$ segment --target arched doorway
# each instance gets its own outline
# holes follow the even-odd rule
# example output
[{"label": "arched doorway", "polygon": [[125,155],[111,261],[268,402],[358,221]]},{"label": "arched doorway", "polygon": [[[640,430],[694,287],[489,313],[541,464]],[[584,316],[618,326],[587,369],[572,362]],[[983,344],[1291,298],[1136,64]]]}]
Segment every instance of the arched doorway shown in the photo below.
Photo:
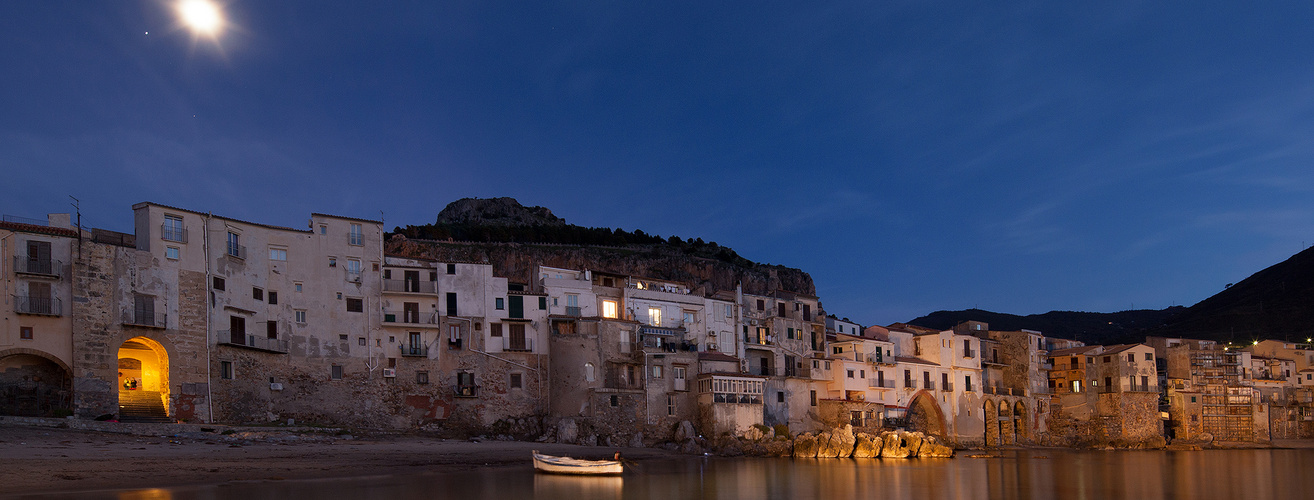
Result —
[{"label": "arched doorway", "polygon": [[1000,443],[1001,446],[1015,444],[1015,429],[1011,405],[1006,401],[1001,401],[999,407],[998,412]]},{"label": "arched doorway", "polygon": [[170,422],[168,404],[170,394],[168,354],[160,343],[145,337],[135,337],[123,343],[118,350],[118,365],[117,388],[119,403],[119,417],[122,422]]},{"label": "arched doorway", "polygon": [[45,353],[29,349],[0,350],[0,414],[6,415],[47,417],[71,415],[71,380],[69,368],[61,361]]},{"label": "arched doorway", "polygon": [[1029,427],[1027,424],[1027,412],[1025,404],[1021,401],[1017,401],[1014,405],[1013,413],[1016,437],[1020,441],[1026,441],[1030,440]]},{"label": "arched doorway", "polygon": [[986,446],[999,446],[1000,444],[998,409],[994,401],[990,400],[986,400],[983,406],[983,410],[985,434],[984,439]]},{"label": "arched doorway", "polygon": [[941,438],[947,438],[947,428],[943,414],[933,397],[923,391],[913,398],[909,405],[907,413],[908,425],[911,430],[918,431]]}]

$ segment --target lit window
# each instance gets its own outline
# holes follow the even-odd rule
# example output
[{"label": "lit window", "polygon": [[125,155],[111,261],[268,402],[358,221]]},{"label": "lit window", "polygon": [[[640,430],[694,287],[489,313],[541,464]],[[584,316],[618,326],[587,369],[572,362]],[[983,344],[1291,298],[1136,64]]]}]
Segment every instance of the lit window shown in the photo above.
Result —
[{"label": "lit window", "polygon": [[361,224],[351,224],[350,226],[349,243],[352,245],[363,245],[363,239],[362,228]]},{"label": "lit window", "polygon": [[613,319],[617,318],[617,313],[618,305],[616,301],[609,300],[605,300],[602,302],[603,316],[605,318],[609,318]]},{"label": "lit window", "polygon": [[178,247],[174,247],[166,247],[166,257],[171,260],[178,260],[180,255],[180,250]]},{"label": "lit window", "polygon": [[662,320],[661,307],[652,306],[648,308],[649,324],[653,326],[660,326]]}]

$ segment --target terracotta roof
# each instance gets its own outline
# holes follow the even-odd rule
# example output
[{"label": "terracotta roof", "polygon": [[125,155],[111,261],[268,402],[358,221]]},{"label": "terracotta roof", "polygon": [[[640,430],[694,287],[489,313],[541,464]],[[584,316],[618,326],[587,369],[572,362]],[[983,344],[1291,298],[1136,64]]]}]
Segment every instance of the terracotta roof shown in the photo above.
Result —
[{"label": "terracotta roof", "polygon": [[376,224],[382,224],[382,221],[360,218],[351,217],[320,213],[311,213],[312,217],[316,216],[348,220],[371,223]]},{"label": "terracotta roof", "polygon": [[1150,347],[1143,344],[1119,344],[1121,345],[1105,346],[1105,350],[1104,350],[1098,354],[1107,355],[1115,354],[1140,346]]},{"label": "terracotta roof", "polygon": [[1083,346],[1056,350],[1049,353],[1050,357],[1059,356],[1064,356],[1086,354],[1095,354],[1090,352],[1098,349],[1103,346]]},{"label": "terracotta roof", "polygon": [[247,221],[239,219],[192,210],[151,202],[142,202],[132,206],[133,210],[149,205],[176,211],[188,212],[199,216],[210,217],[245,224],[279,230],[283,230],[304,233],[312,233],[312,229],[299,229],[288,227]]},{"label": "terracotta roof", "polygon": [[74,238],[78,236],[77,231],[73,229],[62,228],[23,223],[13,222],[0,222],[0,229],[6,229],[14,231],[40,234],[44,234]]}]

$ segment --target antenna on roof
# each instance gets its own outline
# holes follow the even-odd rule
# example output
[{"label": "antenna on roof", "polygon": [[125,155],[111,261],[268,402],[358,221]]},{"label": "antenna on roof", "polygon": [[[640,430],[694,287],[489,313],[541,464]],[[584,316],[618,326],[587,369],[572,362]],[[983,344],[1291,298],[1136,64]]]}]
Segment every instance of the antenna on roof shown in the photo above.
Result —
[{"label": "antenna on roof", "polygon": [[76,198],[71,195],[68,196],[74,201],[71,204],[75,209],[77,220],[77,232],[78,242],[79,258],[81,258],[81,251],[82,229],[80,219],[80,200]]}]

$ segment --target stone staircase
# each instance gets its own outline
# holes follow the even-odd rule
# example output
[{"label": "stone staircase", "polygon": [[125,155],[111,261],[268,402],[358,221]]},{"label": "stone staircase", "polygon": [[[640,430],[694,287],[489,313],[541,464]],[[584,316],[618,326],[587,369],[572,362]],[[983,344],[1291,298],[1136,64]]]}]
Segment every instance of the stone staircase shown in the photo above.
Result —
[{"label": "stone staircase", "polygon": [[151,391],[137,390],[133,391],[121,390],[119,394],[119,422],[148,423],[174,423],[173,419],[169,418],[158,391]]}]

